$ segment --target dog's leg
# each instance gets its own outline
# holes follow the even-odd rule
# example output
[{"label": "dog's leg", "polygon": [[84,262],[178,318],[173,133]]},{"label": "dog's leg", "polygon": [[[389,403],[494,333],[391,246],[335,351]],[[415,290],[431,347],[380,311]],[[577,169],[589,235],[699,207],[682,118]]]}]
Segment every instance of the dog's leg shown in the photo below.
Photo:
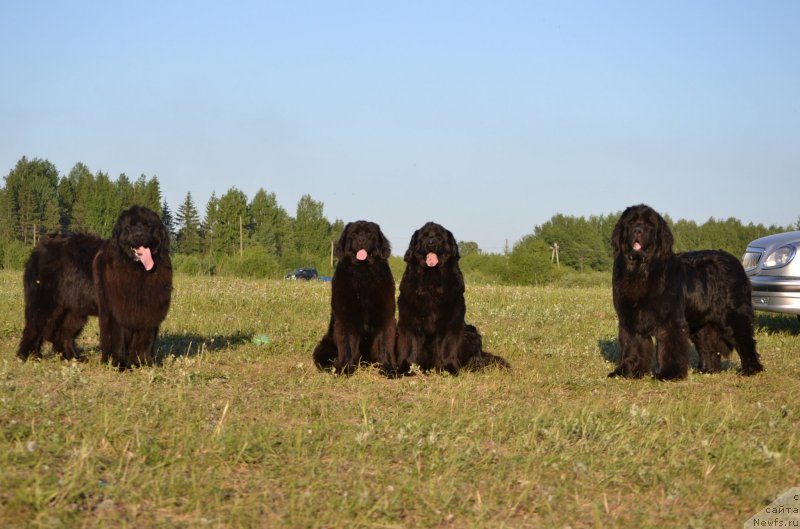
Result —
[{"label": "dog's leg", "polygon": [[400,367],[396,353],[397,342],[398,340],[396,326],[393,316],[391,321],[386,323],[378,333],[373,341],[371,353],[372,361],[380,364],[381,368],[385,373],[392,374],[398,374]]},{"label": "dog's leg", "polygon": [[334,325],[334,340],[336,344],[337,352],[337,358],[335,366],[335,372],[339,374],[349,374],[353,373],[360,359],[360,335],[345,328],[341,321],[337,320]]},{"label": "dog's leg", "polygon": [[658,329],[656,333],[657,352],[659,367],[656,378],[660,380],[673,380],[687,377],[690,359],[688,328],[685,321],[670,322]]},{"label": "dog's leg", "polygon": [[153,365],[154,361],[153,352],[157,333],[157,329],[143,329],[130,332],[128,354],[127,356],[129,365],[144,365],[148,366]]},{"label": "dog's leg", "polygon": [[435,347],[434,364],[436,371],[440,371],[444,370],[453,374],[457,373],[460,367],[459,358],[459,354],[461,347],[461,342],[462,332],[449,332],[442,338],[437,340]]},{"label": "dog's leg", "polygon": [[38,312],[35,307],[26,307],[26,321],[17,354],[20,359],[27,360],[31,355],[35,358],[41,358],[41,347],[44,340],[47,339],[52,341],[52,335],[54,327],[53,319],[60,319],[59,315],[53,313],[53,307],[48,307]]},{"label": "dog's leg", "polygon": [[701,372],[712,373],[721,371],[721,355],[728,356],[730,352],[719,334],[718,329],[711,325],[707,325],[693,333],[691,338],[697,350],[700,362],[698,370]]},{"label": "dog's leg", "polygon": [[650,371],[653,357],[653,345],[651,337],[647,335],[635,334],[620,324],[619,329],[620,356],[617,368],[608,375],[610,377],[640,378]]},{"label": "dog's leg", "polygon": [[68,360],[72,359],[81,360],[85,360],[82,356],[78,354],[75,343],[76,339],[83,329],[88,318],[80,313],[74,311],[66,313],[57,336],[54,337],[54,349],[60,353],[63,359]]},{"label": "dog's leg", "polygon": [[754,339],[753,316],[752,311],[736,312],[729,314],[728,319],[728,323],[732,328],[732,332],[736,349],[739,355],[741,362],[740,374],[748,376],[763,371],[763,367],[756,349],[756,343]]}]

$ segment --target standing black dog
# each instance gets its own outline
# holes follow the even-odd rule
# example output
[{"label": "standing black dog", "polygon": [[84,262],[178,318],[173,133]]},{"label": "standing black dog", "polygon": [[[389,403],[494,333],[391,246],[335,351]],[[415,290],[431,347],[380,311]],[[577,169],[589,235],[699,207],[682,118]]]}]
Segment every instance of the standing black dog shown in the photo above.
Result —
[{"label": "standing black dog", "polygon": [[169,235],[163,223],[155,212],[143,206],[133,206],[120,214],[109,239],[104,241],[93,261],[93,277],[98,306],[102,360],[123,369],[142,364],[149,365],[153,363],[154,346],[160,324],[165,319],[170,305],[173,275],[169,249]]},{"label": "standing black dog", "polygon": [[82,359],[75,346],[75,340],[82,330],[89,316],[96,316],[98,312],[92,277],[92,262],[103,241],[100,237],[84,234],[55,234],[44,236],[34,249],[25,266],[23,277],[25,305],[25,325],[17,354],[20,359],[25,360],[32,356],[38,359],[41,355],[41,347],[44,341],[50,341],[54,352],[61,355],[63,359]]},{"label": "standing black dog", "polygon": [[334,368],[336,373],[351,374],[362,361],[387,367],[393,364],[396,331],[395,310],[395,285],[388,262],[391,251],[390,244],[376,223],[361,220],[347,224],[334,250],[338,261],[332,281],[331,314],[328,331],[313,352],[314,363],[321,369]]},{"label": "standing black dog", "polygon": [[114,365],[123,368],[141,363],[150,364],[157,330],[169,307],[172,285],[172,272],[167,231],[156,213],[144,206],[134,206],[120,213],[109,240],[86,234],[62,234],[45,236],[34,249],[25,267],[23,278],[25,297],[25,326],[17,355],[24,360],[30,356],[39,357],[43,341],[51,341],[54,351],[66,359],[81,359],[74,344],[89,316],[100,316],[100,337],[103,363],[111,359]]},{"label": "standing black dog", "polygon": [[749,281],[739,261],[727,252],[711,250],[673,254],[673,235],[663,218],[647,205],[637,205],[625,209],[613,232],[614,264],[612,280],[614,305],[619,319],[619,340],[621,352],[617,368],[608,376],[641,377],[650,371],[654,350],[652,336],[656,339],[659,369],[655,377],[663,380],[684,378],[688,372],[690,360],[689,339],[693,341],[700,357],[700,371],[713,372],[721,370],[721,356],[728,356],[735,346],[741,360],[741,374],[751,375],[763,370],[756,348],[754,337],[754,318]]},{"label": "standing black dog", "polygon": [[417,364],[423,370],[447,371],[454,374],[461,369],[476,370],[491,364],[510,367],[505,360],[483,350],[481,336],[475,327],[465,323],[466,306],[464,297],[465,287],[463,276],[458,263],[460,257],[457,244],[452,233],[439,224],[428,222],[413,234],[405,258],[407,265],[399,287],[400,292],[398,302],[399,317],[398,321],[397,372],[407,372],[411,364]]}]

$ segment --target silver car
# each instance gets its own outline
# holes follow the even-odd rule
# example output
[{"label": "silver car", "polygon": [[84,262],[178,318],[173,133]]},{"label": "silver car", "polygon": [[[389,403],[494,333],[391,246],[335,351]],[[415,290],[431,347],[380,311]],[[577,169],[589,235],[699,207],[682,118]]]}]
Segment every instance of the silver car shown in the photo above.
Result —
[{"label": "silver car", "polygon": [[742,259],[744,268],[751,281],[753,307],[758,310],[797,314],[800,319],[800,257],[797,256],[800,251],[800,230],[770,235],[750,242]]}]

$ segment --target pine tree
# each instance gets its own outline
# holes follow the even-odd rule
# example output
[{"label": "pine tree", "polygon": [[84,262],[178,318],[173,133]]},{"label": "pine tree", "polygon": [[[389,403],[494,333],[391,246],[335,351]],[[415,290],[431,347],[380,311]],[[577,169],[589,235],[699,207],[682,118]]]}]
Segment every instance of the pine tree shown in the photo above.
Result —
[{"label": "pine tree", "polygon": [[278,205],[275,193],[267,193],[264,189],[259,189],[249,206],[250,216],[252,220],[252,238],[255,243],[265,248],[268,254],[277,256],[281,255],[288,229],[289,216],[285,210]]},{"label": "pine tree", "polygon": [[174,244],[176,237],[175,221],[171,212],[169,208],[166,200],[163,200],[161,207],[162,214],[161,215],[161,219],[169,235],[170,242]]},{"label": "pine tree", "polygon": [[330,226],[323,213],[324,204],[313,200],[310,195],[303,195],[299,201],[297,207],[297,213],[294,223],[294,232],[297,251],[300,258],[310,261],[325,257],[329,250]]},{"label": "pine tree", "polygon": [[191,192],[187,192],[186,197],[178,208],[176,213],[177,235],[177,250],[182,253],[187,254],[195,254],[201,252],[201,246],[200,221],[199,214],[191,196]]},{"label": "pine tree", "polygon": [[7,204],[10,208],[10,223],[16,239],[28,244],[32,244],[43,230],[42,226],[51,221],[52,216],[45,223],[47,204],[56,194],[59,178],[58,173],[54,165],[46,160],[37,159],[29,160],[25,156],[17,162],[15,167],[5,178],[7,197]]},{"label": "pine tree", "polygon": [[217,241],[217,246],[220,250],[229,255],[238,254],[242,248],[243,244],[244,229],[249,229],[250,221],[247,209],[247,199],[243,192],[234,187],[219,199],[217,223],[215,237]]},{"label": "pine tree", "polygon": [[202,234],[204,250],[210,254],[216,253],[215,240],[219,216],[219,200],[213,191],[206,206],[205,215],[202,226]]}]

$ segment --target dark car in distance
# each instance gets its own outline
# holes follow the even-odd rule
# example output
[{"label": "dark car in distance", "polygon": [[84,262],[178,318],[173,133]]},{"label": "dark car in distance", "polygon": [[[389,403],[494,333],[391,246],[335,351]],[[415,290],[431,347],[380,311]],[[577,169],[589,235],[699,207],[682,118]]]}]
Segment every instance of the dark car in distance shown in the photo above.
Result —
[{"label": "dark car in distance", "polygon": [[317,279],[319,276],[315,268],[298,268],[288,273],[285,277],[285,279],[296,280],[310,280]]}]

